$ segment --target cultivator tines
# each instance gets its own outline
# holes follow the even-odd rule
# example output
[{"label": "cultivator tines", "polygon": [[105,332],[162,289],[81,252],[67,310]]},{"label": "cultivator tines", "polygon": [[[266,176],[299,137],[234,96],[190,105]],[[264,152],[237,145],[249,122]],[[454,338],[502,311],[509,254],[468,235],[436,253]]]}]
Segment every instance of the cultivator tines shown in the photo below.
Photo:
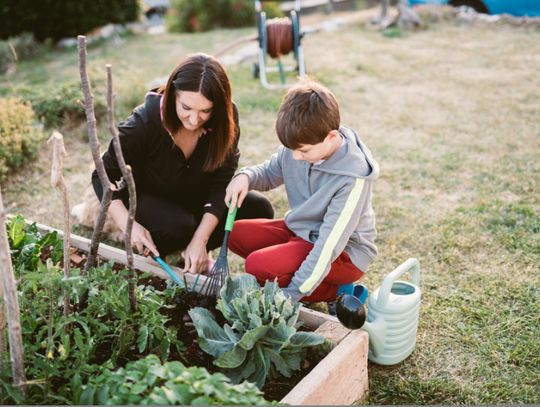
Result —
[{"label": "cultivator tines", "polygon": [[227,258],[229,234],[232,230],[237,210],[236,206],[229,211],[226,221],[224,237],[220,251],[216,262],[208,275],[201,288],[201,293],[208,296],[212,296],[217,298],[226,278],[229,274],[228,260]]}]

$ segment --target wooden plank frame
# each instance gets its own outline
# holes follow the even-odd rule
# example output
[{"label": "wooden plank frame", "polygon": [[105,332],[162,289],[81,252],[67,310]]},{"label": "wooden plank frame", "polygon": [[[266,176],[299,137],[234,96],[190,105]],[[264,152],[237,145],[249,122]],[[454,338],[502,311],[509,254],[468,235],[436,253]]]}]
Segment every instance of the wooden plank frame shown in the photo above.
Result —
[{"label": "wooden plank frame", "polygon": [[[361,401],[368,389],[368,334],[362,330],[351,331],[343,327],[335,317],[301,306],[299,318],[307,328],[319,333],[333,343],[333,350],[279,402],[291,405],[349,405]],[[165,279],[171,279],[152,259],[134,254],[133,263],[134,269],[150,273]],[[98,255],[121,264],[127,264],[126,251],[101,243],[98,249]],[[71,234],[71,245],[86,252],[90,247],[90,240],[80,236]],[[36,222],[37,229],[45,233],[55,230],[61,238],[64,232]],[[191,273],[184,273],[189,284],[193,285],[195,278]],[[197,283],[196,289],[200,289],[206,278],[202,274]],[[184,271],[176,267],[170,268],[181,277]]]}]

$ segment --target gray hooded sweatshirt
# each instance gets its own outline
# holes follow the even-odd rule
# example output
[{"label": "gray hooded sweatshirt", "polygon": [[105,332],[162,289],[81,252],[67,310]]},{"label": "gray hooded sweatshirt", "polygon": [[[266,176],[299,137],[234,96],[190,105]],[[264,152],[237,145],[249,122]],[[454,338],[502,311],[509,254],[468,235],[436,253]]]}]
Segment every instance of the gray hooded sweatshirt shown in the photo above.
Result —
[{"label": "gray hooded sweatshirt", "polygon": [[332,156],[318,164],[311,164],[305,161],[295,160],[290,149],[280,146],[277,152],[271,158],[260,165],[242,168],[239,172],[248,175],[251,189],[266,191],[284,184],[289,203],[290,209],[285,215],[285,222],[288,228],[299,237],[315,245],[294,275],[288,287],[284,288],[284,292],[296,301],[311,294],[328,274],[332,263],[344,251],[348,254],[352,262],[365,273],[369,265],[378,253],[374,241],[376,236],[375,217],[372,207],[372,185],[379,173],[379,166],[354,130],[341,125],[339,131],[344,141],[341,146]]}]

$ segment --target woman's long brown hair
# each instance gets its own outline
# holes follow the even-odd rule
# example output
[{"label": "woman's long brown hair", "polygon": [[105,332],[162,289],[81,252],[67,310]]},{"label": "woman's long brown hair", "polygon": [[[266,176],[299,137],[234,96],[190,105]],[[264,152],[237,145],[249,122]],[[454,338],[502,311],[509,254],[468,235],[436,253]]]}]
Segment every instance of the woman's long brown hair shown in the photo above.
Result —
[{"label": "woman's long brown hair", "polygon": [[172,72],[165,87],[160,88],[158,92],[163,93],[163,125],[171,134],[175,134],[182,125],[176,111],[176,91],[182,91],[199,92],[213,104],[211,117],[204,127],[211,130],[209,141],[209,152],[203,166],[203,170],[209,172],[213,171],[223,164],[233,148],[237,130],[233,114],[233,107],[230,83],[223,67],[214,57],[205,54],[199,53],[187,57]]}]

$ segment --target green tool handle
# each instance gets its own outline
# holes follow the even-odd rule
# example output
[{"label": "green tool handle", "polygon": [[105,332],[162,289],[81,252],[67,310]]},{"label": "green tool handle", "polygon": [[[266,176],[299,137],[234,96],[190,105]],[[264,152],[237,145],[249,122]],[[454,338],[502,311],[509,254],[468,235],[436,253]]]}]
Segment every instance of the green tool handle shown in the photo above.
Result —
[{"label": "green tool handle", "polygon": [[226,220],[225,227],[225,231],[229,231],[228,232],[232,231],[237,211],[237,207],[235,206],[231,211],[230,207],[228,213]]}]

